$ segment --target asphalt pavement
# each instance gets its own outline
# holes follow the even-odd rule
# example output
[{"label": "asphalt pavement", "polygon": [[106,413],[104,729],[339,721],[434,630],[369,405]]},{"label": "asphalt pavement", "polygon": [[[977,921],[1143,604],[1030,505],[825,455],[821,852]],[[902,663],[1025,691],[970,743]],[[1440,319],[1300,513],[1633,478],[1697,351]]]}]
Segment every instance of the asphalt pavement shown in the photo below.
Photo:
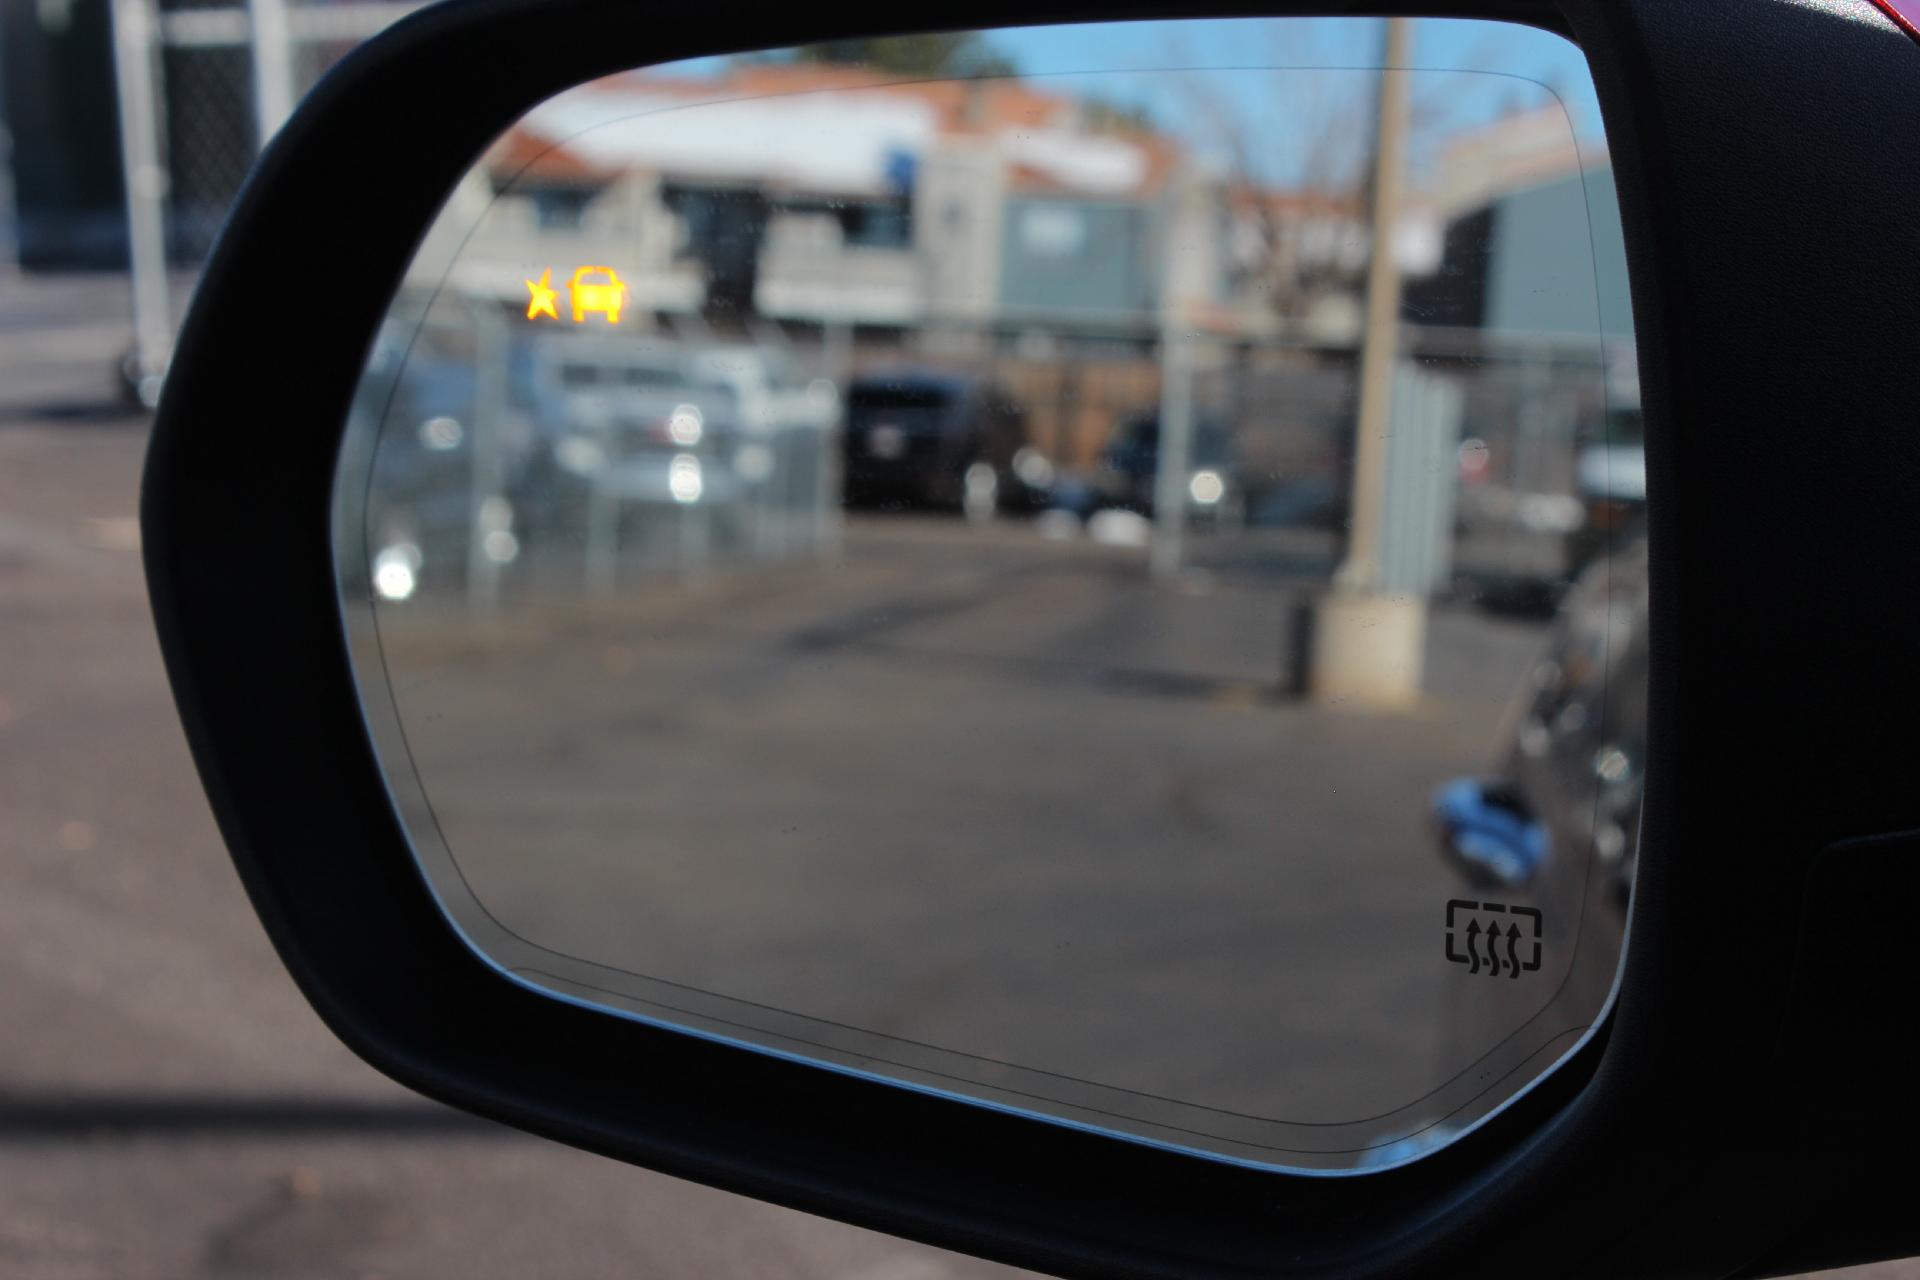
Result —
[{"label": "asphalt pavement", "polygon": [[[135,503],[146,420],[113,404],[110,364],[124,335],[124,290],[111,278],[43,281],[0,279],[0,1276],[44,1280],[90,1277],[273,1277],[780,1276],[915,1280],[1018,1273],[650,1174],[537,1140],[426,1102],[383,1079],[334,1041],[295,992],[241,895],[192,770],[164,682],[140,579]],[[1078,681],[1065,694],[1033,676],[1033,656],[992,651],[993,620],[961,609],[888,631],[811,631],[817,661],[854,666],[863,706],[900,691],[916,659],[939,658],[943,708],[963,706],[982,671],[1034,703],[1008,740],[1057,753],[1087,744],[1047,736],[1065,699],[1135,723],[1190,704],[1246,740],[1219,746],[1183,784],[1143,791],[1142,805],[1173,806],[1161,835],[1197,821],[1234,836],[1260,825],[1258,805],[1233,796],[1234,750],[1273,747],[1256,727],[1275,711],[1241,695],[1265,679],[1265,658],[1227,650],[1209,659],[1205,699],[1120,681]],[[667,661],[691,673],[713,650],[685,627],[577,636],[601,683]],[[413,696],[482,716],[512,691],[462,647],[437,649],[420,640],[436,666]],[[760,762],[776,764],[803,722],[824,714],[830,689],[815,682],[773,689]],[[498,759],[457,754],[459,721],[443,724],[444,785],[483,826],[485,784]],[[1452,757],[1482,741],[1481,721],[1440,718],[1397,728],[1410,752]],[[603,764],[693,713],[664,695],[615,724]],[[842,840],[837,884],[881,875],[880,897],[901,908],[901,867]],[[698,910],[777,924],[760,899],[792,901],[795,882],[757,886],[725,901],[693,898]],[[707,720],[683,778],[749,740],[744,728]],[[1317,751],[1351,749],[1376,740],[1336,713],[1305,726]],[[632,798],[666,832],[695,831],[699,812],[658,808],[671,779]],[[1353,883],[1425,907],[1429,884],[1369,872]],[[1031,1029],[1033,1009],[967,1008],[958,1025]],[[751,955],[725,982],[774,984],[792,973]],[[872,756],[870,740],[816,766],[848,772]],[[924,931],[925,918],[906,909],[881,917],[887,930]],[[903,984],[931,983],[956,960],[949,952]],[[1140,1058],[1141,1071],[1192,1072],[1194,1063]],[[648,963],[694,964],[695,950],[679,944]],[[475,845],[496,876],[511,897],[511,867]],[[769,684],[735,661],[736,694]],[[1860,1278],[1920,1274],[1904,1264],[1855,1270]],[[941,1016],[939,1001],[895,1010],[904,1020]],[[1126,673],[1152,669],[1149,652],[1114,661]],[[1187,1088],[1233,1090],[1237,1082],[1188,1076]],[[1464,702],[1484,708],[1488,691],[1461,685]],[[1216,1029],[1232,1009],[1200,1009]],[[585,843],[579,866],[606,865]],[[1067,795],[1090,774],[1062,774]],[[967,906],[966,884],[946,885]]]},{"label": "asphalt pavement", "polygon": [[1049,539],[1021,520],[978,526],[938,514],[852,517],[833,555],[715,568],[699,581],[635,574],[613,595],[546,609],[508,600],[497,619],[472,617],[459,599],[384,605],[373,695],[392,690],[404,739],[385,758],[413,764],[430,807],[415,835],[442,836],[458,868],[442,891],[470,888],[485,911],[462,923],[510,929],[496,960],[549,971],[556,956],[584,962],[572,979],[684,1010],[697,997],[718,1030],[749,1024],[809,1047],[835,1041],[851,1065],[910,1062],[928,1084],[966,1080],[1060,1101],[1076,1119],[1150,1112],[1173,1141],[1219,1132],[1238,1156],[1292,1162],[1306,1152],[1377,1151],[1451,1113],[1437,1091],[1515,1028],[1449,1044],[1442,1033],[1455,995],[1514,996],[1514,1022],[1535,1013],[1569,959],[1573,931],[1555,921],[1543,974],[1523,989],[1471,981],[1441,956],[1439,922],[1460,881],[1437,855],[1427,816],[1434,786],[1499,759],[1506,705],[1545,642],[1545,627],[1464,607],[1432,613],[1425,694],[1416,708],[1391,713],[1299,700],[1286,690],[1291,604],[1314,578],[1201,567],[1168,582],[1150,577],[1141,548]]},{"label": "asphalt pavement", "polygon": [[838,1280],[938,1280],[1018,1273],[630,1168],[452,1112],[391,1084],[338,1044],[303,1003],[252,917],[216,832],[178,729],[152,632],[139,568],[135,502],[147,422],[112,405],[111,362],[124,335],[124,292],[114,280],[0,281],[0,1174],[0,1275],[10,1280],[445,1277],[817,1277]]}]

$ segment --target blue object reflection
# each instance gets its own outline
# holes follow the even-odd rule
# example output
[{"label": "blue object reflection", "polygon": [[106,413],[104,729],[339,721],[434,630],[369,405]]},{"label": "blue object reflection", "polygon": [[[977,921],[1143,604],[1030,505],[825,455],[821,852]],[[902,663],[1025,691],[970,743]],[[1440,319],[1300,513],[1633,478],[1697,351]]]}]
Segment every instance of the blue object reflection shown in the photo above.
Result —
[{"label": "blue object reflection", "polygon": [[1545,860],[1549,847],[1548,833],[1516,793],[1504,784],[1468,778],[1448,782],[1434,792],[1433,810],[1444,853],[1475,883],[1517,887],[1529,883]]}]

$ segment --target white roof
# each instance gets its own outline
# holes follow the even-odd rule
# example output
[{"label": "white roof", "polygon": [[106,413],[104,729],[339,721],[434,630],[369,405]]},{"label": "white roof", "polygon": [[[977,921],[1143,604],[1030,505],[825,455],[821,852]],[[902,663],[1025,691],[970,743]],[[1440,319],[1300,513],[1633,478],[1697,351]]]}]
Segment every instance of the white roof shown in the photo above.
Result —
[{"label": "white roof", "polygon": [[888,158],[899,151],[918,155],[937,131],[933,107],[902,95],[825,91],[705,102],[667,93],[630,92],[562,96],[538,107],[522,123],[527,130],[559,144],[594,167],[607,170],[635,168],[689,177],[776,183],[825,192],[876,193],[888,189]]},{"label": "white roof", "polygon": [[[635,169],[680,177],[770,184],[821,193],[876,194],[890,190],[889,162],[897,153],[920,157],[939,135],[939,115],[931,102],[882,89],[818,90],[752,97],[704,99],[637,84],[562,95],[534,109],[522,122],[523,129],[565,149],[592,167],[604,171]],[[1137,190],[1148,174],[1145,149],[1125,139],[1058,128],[1021,127],[1004,130],[993,140],[1004,159],[1044,174],[1072,189],[1117,196]]]},{"label": "white roof", "polygon": [[1059,129],[1025,129],[1005,131],[998,140],[1004,158],[1045,174],[1067,186],[1096,194],[1117,195],[1137,190],[1147,175],[1147,156],[1142,148],[1123,139]]}]

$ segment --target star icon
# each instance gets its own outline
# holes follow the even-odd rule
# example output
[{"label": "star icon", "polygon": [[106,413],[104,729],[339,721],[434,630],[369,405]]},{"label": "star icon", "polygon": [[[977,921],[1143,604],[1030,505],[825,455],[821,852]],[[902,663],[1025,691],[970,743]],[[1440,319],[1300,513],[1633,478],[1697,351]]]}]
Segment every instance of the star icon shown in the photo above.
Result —
[{"label": "star icon", "polygon": [[557,320],[556,291],[550,284],[551,268],[544,270],[538,281],[528,279],[524,281],[530,292],[530,300],[526,314],[527,319],[533,319],[543,314]]}]

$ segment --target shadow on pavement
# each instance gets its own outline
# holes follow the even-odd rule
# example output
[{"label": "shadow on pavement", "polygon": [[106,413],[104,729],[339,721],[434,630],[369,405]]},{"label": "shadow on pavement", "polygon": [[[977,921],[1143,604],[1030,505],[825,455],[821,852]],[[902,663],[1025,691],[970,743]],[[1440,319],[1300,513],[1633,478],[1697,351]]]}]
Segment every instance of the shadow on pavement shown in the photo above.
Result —
[{"label": "shadow on pavement", "polygon": [[518,1139],[523,1136],[510,1128],[422,1099],[356,1101],[281,1095],[249,1096],[144,1092],[88,1093],[48,1093],[0,1093],[0,1143],[53,1142],[112,1136],[171,1137],[343,1136],[409,1138],[426,1135],[468,1135]]}]

